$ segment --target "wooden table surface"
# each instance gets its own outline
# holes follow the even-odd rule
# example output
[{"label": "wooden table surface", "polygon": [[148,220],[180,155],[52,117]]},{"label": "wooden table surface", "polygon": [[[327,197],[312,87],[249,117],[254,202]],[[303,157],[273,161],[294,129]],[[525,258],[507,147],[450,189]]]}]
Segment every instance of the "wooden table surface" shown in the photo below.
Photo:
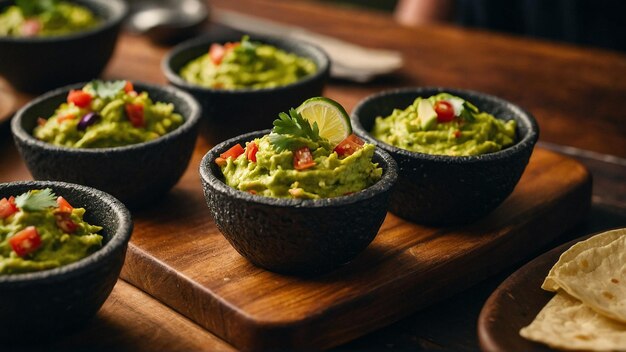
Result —
[{"label": "wooden table surface", "polygon": [[[341,9],[303,1],[211,0],[213,6],[299,26],[369,47],[399,50],[404,58],[404,67],[394,75],[365,84],[331,80],[324,94],[339,101],[350,111],[359,100],[372,93],[391,88],[406,86],[444,86],[471,89],[493,94],[521,105],[535,115],[541,128],[540,146],[573,156],[591,169],[594,179],[593,206],[589,217],[579,226],[545,249],[572,238],[604,229],[626,226],[626,109],[621,108],[626,95],[626,55],[618,53],[530,40],[446,26],[407,28],[395,24],[390,16],[361,10]],[[112,295],[92,323],[71,335],[37,345],[42,348],[141,350],[231,350],[232,347],[144,293],[120,280]],[[387,327],[339,347],[339,349],[384,349],[407,348],[418,350],[474,350],[478,348],[475,329],[478,313],[489,293],[520,264],[454,297],[443,297],[441,302]],[[169,48],[152,44],[143,38],[124,34],[104,76],[149,82],[166,83],[159,67],[160,61]],[[0,183],[29,177],[12,144],[6,124],[0,126]],[[33,97],[12,91],[5,81],[0,80],[0,88],[17,98],[18,107]],[[202,138],[198,146],[207,147]]]}]

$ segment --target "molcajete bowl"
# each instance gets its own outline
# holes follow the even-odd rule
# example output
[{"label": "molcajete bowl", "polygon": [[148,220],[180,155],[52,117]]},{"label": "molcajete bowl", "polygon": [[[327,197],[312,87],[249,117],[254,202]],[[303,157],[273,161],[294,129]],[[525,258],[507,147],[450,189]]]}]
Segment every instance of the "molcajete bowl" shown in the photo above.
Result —
[{"label": "molcajete bowl", "polygon": [[104,148],[74,148],[58,146],[36,139],[32,134],[38,118],[51,116],[59,105],[64,102],[70,89],[80,89],[85,83],[63,87],[40,96],[18,111],[12,121],[11,128],[18,150],[35,180],[52,180],[76,183],[96,188],[111,194],[132,208],[137,208],[155,201],[175,185],[186,169],[194,148],[201,114],[199,105],[191,95],[173,87],[164,87],[133,82],[137,92],[147,91],[152,100],[173,103],[176,111],[181,114],[185,121],[180,127],[152,141],[120,147]]},{"label": "molcajete bowl", "polygon": [[207,38],[198,38],[187,41],[175,47],[164,59],[162,63],[162,69],[170,84],[185,90],[194,95],[202,105],[204,117],[206,124],[206,134],[210,142],[216,144],[226,139],[248,132],[267,128],[277,116],[276,112],[285,111],[292,107],[298,106],[308,98],[321,95],[330,71],[330,62],[326,54],[320,49],[312,44],[286,39],[253,36],[250,40],[269,44],[286,51],[311,60],[317,65],[317,71],[313,74],[288,85],[272,88],[250,89],[218,89],[206,88],[186,81],[179,74],[181,68],[191,61],[207,53],[212,43],[223,43],[240,41],[241,37],[230,37],[217,41]]},{"label": "molcajete bowl", "polygon": [[[46,37],[18,37],[0,36],[0,75],[4,76],[16,89],[30,93],[41,92],[71,83],[83,81],[98,77],[112,56],[118,37],[122,22],[127,12],[127,4],[121,0],[72,0],[72,2],[86,7],[93,11],[103,22],[91,29],[66,35]],[[0,0],[0,13],[15,1]]]},{"label": "molcajete bowl", "polygon": [[[492,211],[510,195],[523,173],[538,137],[539,129],[533,116],[516,105],[497,97],[474,91],[435,87],[390,90],[370,96],[360,102],[355,108],[351,118],[354,131],[368,142],[376,144],[393,156],[399,166],[399,175],[398,184],[391,200],[390,211],[399,216],[417,223],[436,225],[448,225],[468,223],[477,220]],[[418,97],[428,97],[441,92],[447,92],[465,99],[484,111],[504,120],[514,119],[517,123],[516,141],[514,145],[497,152],[475,156],[455,156],[435,155],[413,152],[390,145],[373,138],[370,133],[376,117],[390,115],[394,108],[405,109]]]},{"label": "molcajete bowl", "polygon": [[24,182],[0,183],[0,198],[18,195],[32,189],[51,188],[56,195],[63,197],[76,207],[84,207],[86,211],[84,219],[88,222],[103,228],[99,233],[103,236],[103,247],[79,261],[53,269],[28,273],[0,275],[0,336],[5,340],[19,342],[20,349],[25,347],[24,343],[32,342],[43,336],[57,336],[79,327],[96,314],[109,295],[116,283],[125,258],[126,249],[131,235],[133,226],[130,214],[123,204],[110,195],[92,188],[62,182],[30,181]]},{"label": "molcajete bowl", "polygon": [[255,195],[232,188],[224,182],[221,170],[215,163],[215,158],[235,144],[246,142],[271,132],[267,130],[245,134],[226,141],[216,146],[205,155],[200,165],[201,179],[207,204],[218,228],[235,249],[244,257],[254,264],[271,271],[294,274],[310,274],[327,272],[351,260],[364,250],[375,237],[385,217],[391,193],[397,178],[397,166],[393,159],[384,151],[377,149],[372,160],[384,169],[382,177],[378,182],[364,190],[345,196],[312,200],[282,199]]}]

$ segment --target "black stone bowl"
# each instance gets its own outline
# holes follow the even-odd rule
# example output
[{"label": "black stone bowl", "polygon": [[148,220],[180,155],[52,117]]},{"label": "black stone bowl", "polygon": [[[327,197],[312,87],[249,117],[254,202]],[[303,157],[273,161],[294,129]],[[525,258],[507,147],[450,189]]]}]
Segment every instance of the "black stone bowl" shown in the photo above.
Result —
[{"label": "black stone bowl", "polygon": [[384,151],[377,148],[373,160],[383,168],[383,176],[377,183],[362,191],[345,196],[313,200],[283,199],[260,196],[237,190],[224,183],[220,168],[215,163],[215,158],[235,144],[247,142],[270,132],[266,130],[248,133],[226,141],[214,147],[203,158],[200,167],[200,173],[207,204],[218,228],[235,249],[253,264],[275,272],[295,274],[310,274],[327,272],[351,260],[364,250],[375,237],[385,217],[391,193],[397,178],[397,166],[393,159]]},{"label": "black stone bowl", "polygon": [[116,283],[124,262],[127,245],[131,236],[133,226],[130,213],[125,206],[109,194],[84,186],[60,182],[29,181],[24,182],[0,183],[0,198],[18,195],[32,189],[51,188],[56,194],[65,198],[75,207],[82,207],[86,209],[85,220],[91,224],[104,227],[100,234],[104,237],[103,247],[87,257],[73,263],[58,268],[30,273],[0,275],[0,337],[5,341],[25,342],[30,343],[44,336],[49,337],[67,333],[79,327],[96,314],[109,295]]},{"label": "black stone bowl", "polygon": [[45,94],[35,99],[17,112],[11,123],[12,132],[19,151],[33,177],[38,180],[52,180],[76,183],[96,188],[111,194],[132,208],[137,208],[155,201],[175,185],[186,169],[195,145],[200,117],[200,107],[192,96],[174,87],[164,87],[133,82],[135,89],[139,92],[146,91],[154,102],[164,102],[173,103],[176,111],[184,117],[185,121],[180,127],[155,140],[127,146],[110,148],[72,148],[58,146],[41,141],[31,135],[39,117],[47,117],[52,116],[56,108],[65,101],[69,90],[82,88],[85,83],[63,87]]},{"label": "black stone bowl", "polygon": [[[0,75],[4,76],[17,90],[33,93],[38,93],[71,83],[89,80],[100,75],[112,55],[116,44],[122,21],[127,13],[127,4],[121,0],[71,0],[90,9],[104,22],[92,29],[62,36],[21,38],[17,37],[0,36]],[[0,0],[0,13],[15,1]]]},{"label": "black stone bowl", "polygon": [[[414,222],[433,225],[448,225],[469,223],[483,217],[494,209],[510,195],[523,173],[538,137],[539,129],[533,116],[519,107],[502,99],[475,91],[435,87],[426,87],[394,90],[384,92],[370,96],[360,102],[354,110],[351,118],[354,131],[370,143],[374,143],[392,155],[399,167],[399,181],[391,200],[390,211],[399,216]],[[500,119],[507,120],[515,119],[517,123],[517,141],[514,145],[497,152],[476,156],[468,156],[456,157],[412,152],[395,147],[375,139],[370,134],[376,117],[390,115],[394,108],[404,109],[411,104],[418,96],[427,97],[442,92],[448,92],[467,100],[476,105],[481,111],[485,111]]]},{"label": "black stone bowl", "polygon": [[225,37],[221,40],[217,41],[207,38],[196,38],[177,45],[164,59],[162,63],[162,69],[169,82],[173,85],[189,92],[196,97],[202,105],[207,127],[207,137],[211,143],[216,144],[226,139],[251,131],[260,130],[272,125],[273,120],[277,118],[278,112],[286,111],[290,108],[298,106],[308,98],[322,95],[323,88],[329,76],[330,68],[330,62],[327,55],[319,48],[311,44],[285,39],[253,36],[250,40],[266,43],[302,57],[311,59],[317,66],[317,72],[291,84],[281,87],[257,89],[243,89],[231,90],[206,88],[188,82],[179,76],[180,69],[191,61],[207,53],[211,44],[216,42],[221,43],[240,41],[241,37]]}]

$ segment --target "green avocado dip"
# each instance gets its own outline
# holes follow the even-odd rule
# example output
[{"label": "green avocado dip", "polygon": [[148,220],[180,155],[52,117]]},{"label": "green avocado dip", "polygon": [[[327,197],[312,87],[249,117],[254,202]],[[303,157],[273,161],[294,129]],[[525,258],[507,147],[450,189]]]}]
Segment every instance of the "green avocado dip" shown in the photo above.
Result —
[{"label": "green avocado dip", "polygon": [[93,81],[80,90],[71,90],[68,95],[67,102],[60,105],[52,116],[48,119],[40,118],[33,134],[36,138],[49,143],[61,146],[77,148],[97,148],[116,147],[145,142],[153,140],[170,132],[182,125],[184,119],[180,114],[174,113],[174,107],[172,103],[152,102],[147,92],[137,93],[130,81],[117,81],[111,82]]},{"label": "green avocado dip", "polygon": [[319,136],[316,122],[313,126],[292,108],[289,114],[281,113],[280,118],[274,122],[274,128],[270,134],[247,142],[245,148],[237,144],[222,154],[215,161],[221,168],[226,183],[233,188],[268,197],[283,198],[315,199],[341,196],[360,191],[372,185],[381,178],[382,169],[372,162],[375,146],[371,144],[366,144],[355,135],[350,135],[334,147],[327,139]]},{"label": "green avocado dip", "polygon": [[390,116],[376,118],[372,133],[374,137],[388,144],[414,152],[454,156],[465,156],[486,154],[499,151],[514,144],[516,135],[516,124],[514,120],[506,121],[498,119],[488,113],[479,111],[477,107],[465,100],[447,93],[441,93],[425,99],[420,97],[404,110],[395,109]]},{"label": "green avocado dip", "polygon": [[209,52],[191,61],[180,70],[180,77],[189,82],[204,87],[218,89],[241,89],[250,88],[254,89],[269,88],[287,85],[297,81],[316,72],[317,68],[313,61],[282,50],[270,45],[249,41],[247,36],[244,36],[241,42],[211,45]]},{"label": "green avocado dip", "polygon": [[10,6],[0,13],[0,36],[30,37],[37,36],[59,36],[87,30],[99,25],[101,21],[88,8],[65,1],[45,0],[16,0],[14,6]]},{"label": "green avocado dip", "polygon": [[54,268],[80,260],[102,247],[102,236],[97,234],[102,228],[88,223],[83,220],[85,208],[74,208],[62,197],[56,197],[50,189],[30,191],[19,196],[0,199],[0,275],[38,271]]}]

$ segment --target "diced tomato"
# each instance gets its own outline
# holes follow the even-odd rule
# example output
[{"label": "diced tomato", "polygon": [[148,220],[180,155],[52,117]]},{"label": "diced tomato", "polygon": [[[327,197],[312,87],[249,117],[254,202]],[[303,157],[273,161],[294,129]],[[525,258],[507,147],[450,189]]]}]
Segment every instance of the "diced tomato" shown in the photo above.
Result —
[{"label": "diced tomato", "polygon": [[57,226],[66,233],[74,233],[76,230],[78,226],[70,217],[70,213],[56,213],[55,216]]},{"label": "diced tomato", "polygon": [[67,100],[68,103],[72,103],[77,106],[81,108],[85,108],[89,106],[91,102],[92,98],[90,94],[84,91],[80,90],[71,90],[68,95]]},{"label": "diced tomato", "polygon": [[435,111],[437,114],[437,118],[438,122],[449,122],[454,120],[455,114],[454,108],[450,102],[446,101],[437,101],[434,106]]},{"label": "diced tomato", "polygon": [[19,211],[19,210],[15,203],[15,199],[12,195],[10,198],[4,198],[0,200],[0,218],[4,219]]},{"label": "diced tomato", "polygon": [[463,133],[459,130],[456,130],[454,133],[455,138],[460,138],[462,134]]},{"label": "diced tomato", "polygon": [[340,156],[347,156],[351,155],[358,150],[362,148],[365,142],[354,134],[352,134],[347,137],[334,148],[334,151]]},{"label": "diced tomato", "polygon": [[128,93],[134,92],[134,87],[132,82],[130,81],[126,81],[124,88],[125,93],[130,94]]},{"label": "diced tomato", "polygon": [[248,190],[248,193],[255,195],[258,193],[254,190]]},{"label": "diced tomato", "polygon": [[137,128],[145,126],[144,113],[144,105],[137,103],[132,104],[126,104],[125,107],[126,114],[128,119],[133,126]]},{"label": "diced tomato", "polygon": [[311,151],[308,147],[302,147],[294,152],[294,157],[293,162],[295,170],[303,170],[314,166],[315,164]]},{"label": "diced tomato", "polygon": [[70,213],[72,212],[74,208],[61,196],[60,195],[57,199],[57,203],[58,207],[57,211],[63,213]]},{"label": "diced tomato", "polygon": [[229,42],[222,45],[215,43],[212,44],[209,50],[209,56],[212,62],[216,65],[220,65],[224,57],[241,44],[238,42],[233,43]]},{"label": "diced tomato", "polygon": [[67,120],[71,120],[76,118],[76,115],[75,115],[71,113],[67,113],[67,114],[59,116],[57,119],[57,123],[62,123]]},{"label": "diced tomato", "polygon": [[256,162],[257,161],[256,156],[256,152],[257,154],[259,148],[258,147],[255,142],[250,142],[246,147],[246,155],[248,160],[254,162]]},{"label": "diced tomato", "polygon": [[41,117],[38,117],[37,120],[37,124],[40,126],[42,126],[46,124],[47,122],[47,120]]},{"label": "diced tomato", "polygon": [[226,159],[219,157],[215,159],[215,163],[219,166],[222,167],[226,165],[227,163]]},{"label": "diced tomato", "polygon": [[23,36],[29,37],[38,35],[41,30],[42,26],[42,25],[40,21],[36,19],[29,19],[25,20],[21,27],[21,31]]},{"label": "diced tomato", "polygon": [[224,159],[229,159],[227,158],[231,157],[234,159],[245,152],[244,148],[239,144],[236,144],[229,149],[225,152],[220,154],[220,157]]},{"label": "diced tomato", "polygon": [[12,248],[18,256],[23,257],[35,251],[40,247],[41,243],[41,238],[34,226],[30,226],[11,237],[8,241]]}]

